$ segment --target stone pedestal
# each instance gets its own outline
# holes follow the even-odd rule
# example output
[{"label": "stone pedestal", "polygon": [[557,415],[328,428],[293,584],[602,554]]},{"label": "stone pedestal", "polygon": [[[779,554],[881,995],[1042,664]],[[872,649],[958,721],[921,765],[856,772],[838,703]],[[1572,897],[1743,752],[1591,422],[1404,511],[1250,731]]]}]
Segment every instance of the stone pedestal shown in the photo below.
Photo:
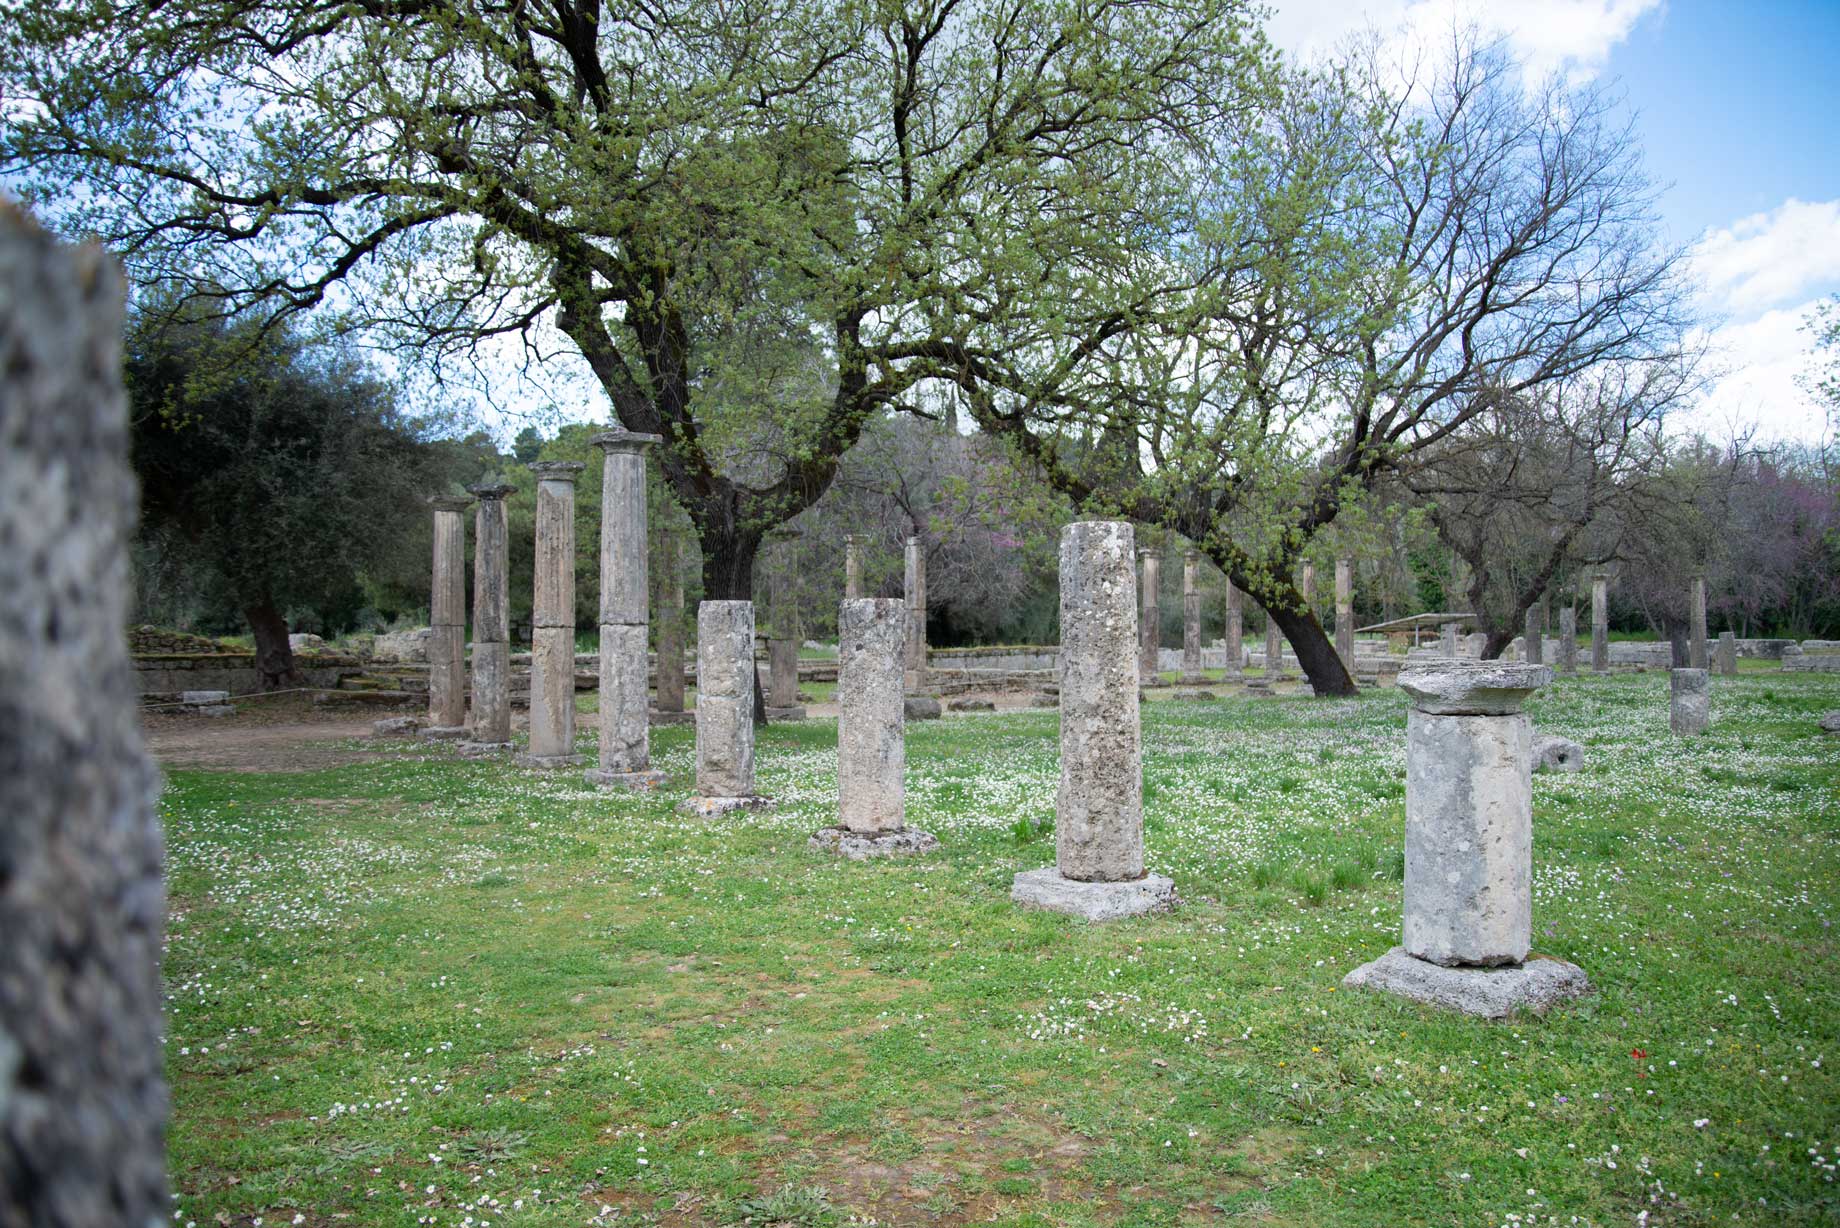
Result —
[{"label": "stone pedestal", "polygon": [[1689,625],[1688,666],[1693,669],[1704,670],[1708,668],[1708,643],[1706,605],[1706,583],[1703,573],[1696,573],[1691,577],[1689,599]]},{"label": "stone pedestal", "polygon": [[1151,685],[1157,681],[1160,643],[1160,553],[1147,548],[1138,552],[1141,563],[1142,578],[1138,590],[1141,607],[1138,623],[1140,680],[1143,685]]},{"label": "stone pedestal", "polygon": [[1523,651],[1525,663],[1535,665],[1544,664],[1544,651],[1542,605],[1537,603],[1526,611],[1524,618]]},{"label": "stone pedestal", "polygon": [[782,528],[767,534],[771,546],[769,586],[767,716],[775,720],[803,720],[807,715],[798,698],[798,672],[801,631],[798,612],[796,543],[801,535],[797,530]]},{"label": "stone pedestal", "polygon": [[698,609],[698,701],[696,707],[696,794],[679,808],[685,812],[707,816],[770,804],[755,789],[753,706],[754,700],[754,603],[743,601],[704,601]]},{"label": "stone pedestal", "polygon": [[1056,803],[1056,867],[1017,875],[1011,892],[1014,900],[1096,921],[1171,907],[1176,899],[1172,881],[1146,874],[1144,863],[1138,673],[1132,652],[1137,630],[1132,564],[1134,534],[1130,524],[1088,520],[1068,525],[1062,531],[1060,551],[1061,632],[1060,729],[1061,778]]},{"label": "stone pedestal", "polygon": [[529,750],[517,760],[524,766],[549,768],[578,766],[583,758],[575,753],[574,636],[575,483],[585,466],[582,462],[552,461],[531,463],[528,467],[537,479]]},{"label": "stone pedestal", "polygon": [[1576,612],[1567,598],[1568,602],[1560,612],[1560,639],[1557,665],[1560,673],[1571,674],[1577,672],[1577,655]]},{"label": "stone pedestal", "polygon": [[649,764],[649,533],[647,519],[646,450],[661,437],[617,429],[596,434],[590,441],[603,450],[601,519],[599,543],[599,729],[597,766],[583,774],[586,782],[605,788],[652,789],[664,780],[664,774]]},{"label": "stone pedestal", "polygon": [[1335,646],[1344,668],[1352,675],[1354,668],[1354,622],[1352,610],[1352,561],[1345,558],[1337,560],[1335,576],[1335,599],[1336,605]]},{"label": "stone pedestal", "polygon": [[1717,672],[1722,676],[1736,676],[1738,671],[1737,661],[1738,657],[1735,633],[1728,631],[1721,633],[1718,638],[1715,659]]},{"label": "stone pedestal", "polygon": [[508,558],[508,520],[505,499],[517,489],[512,485],[486,484],[467,488],[478,500],[475,516],[475,547],[470,735],[466,750],[476,753],[509,750],[512,745],[510,696]]},{"label": "stone pedestal", "polygon": [[653,723],[674,723],[687,719],[685,711],[685,672],[683,633],[683,595],[677,536],[668,530],[660,536],[655,582],[657,595],[656,676]]},{"label": "stone pedestal", "polygon": [[449,739],[465,737],[466,676],[465,663],[465,532],[463,514],[472,504],[472,498],[453,496],[436,496],[428,501],[433,510],[433,554],[430,633],[428,640],[430,720],[425,736]]},{"label": "stone pedestal", "polygon": [[1226,620],[1224,636],[1227,660],[1226,675],[1227,680],[1240,680],[1244,678],[1243,659],[1244,655],[1243,638],[1243,596],[1241,590],[1229,578],[1227,582],[1226,605]]},{"label": "stone pedestal", "polygon": [[906,538],[904,590],[907,610],[906,658],[904,686],[908,694],[916,694],[924,689],[926,682],[927,658],[925,577],[925,556],[921,538],[916,534]]},{"label": "stone pedestal", "polygon": [[855,534],[845,534],[845,600],[863,597],[860,553],[864,538]]},{"label": "stone pedestal", "polygon": [[1568,965],[1550,970],[1530,965],[1533,741],[1530,722],[1520,709],[1527,695],[1551,679],[1551,670],[1541,665],[1435,660],[1408,665],[1398,681],[1409,697],[1403,942],[1399,948],[1348,975],[1347,986],[1383,988],[1410,998],[1476,1014],[1501,1015],[1519,1007],[1538,1010],[1550,1005],[1557,985],[1557,997],[1584,990],[1584,975]]},{"label": "stone pedestal", "polygon": [[1200,557],[1198,551],[1191,549],[1186,552],[1184,559],[1184,627],[1183,660],[1180,681],[1185,685],[1200,685],[1206,681],[1202,668],[1201,623],[1201,594],[1199,586]]},{"label": "stone pedestal", "polygon": [[902,681],[906,618],[904,603],[894,599],[845,599],[839,614],[838,732],[839,822],[814,834],[811,847],[853,859],[923,852],[939,844],[930,834],[907,828],[904,821],[904,711]]},{"label": "stone pedestal", "polygon": [[1675,735],[1689,736],[1701,734],[1708,728],[1710,719],[1710,682],[1708,673],[1705,669],[1677,668],[1670,672],[1670,728]]},{"label": "stone pedestal", "polygon": [[1607,622],[1607,574],[1600,572],[1592,576],[1592,623],[1591,666],[1593,673],[1609,673],[1608,631]]}]

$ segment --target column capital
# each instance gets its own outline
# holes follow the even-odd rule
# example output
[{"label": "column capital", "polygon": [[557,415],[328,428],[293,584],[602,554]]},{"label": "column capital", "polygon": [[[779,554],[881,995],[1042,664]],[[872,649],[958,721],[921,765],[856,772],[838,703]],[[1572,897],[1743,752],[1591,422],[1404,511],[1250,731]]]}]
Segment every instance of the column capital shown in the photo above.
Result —
[{"label": "column capital", "polygon": [[540,461],[530,463],[525,467],[541,481],[556,481],[574,484],[586,467],[585,462],[565,461]]},{"label": "column capital", "polygon": [[1192,562],[1197,563],[1200,561],[1201,553],[1198,548],[1191,546],[1185,549],[1184,556],[1185,562]]},{"label": "column capital", "polygon": [[518,487],[507,483],[487,484],[473,485],[466,488],[470,494],[483,501],[490,501],[501,500],[516,492]]},{"label": "column capital", "polygon": [[1137,556],[1141,559],[1148,558],[1152,558],[1160,560],[1162,552],[1157,548],[1149,546],[1144,546],[1137,549]]},{"label": "column capital", "polygon": [[1432,715],[1509,715],[1519,712],[1526,697],[1552,680],[1552,669],[1542,664],[1529,664],[1441,659],[1410,664],[1398,676],[1397,685],[1405,691],[1414,709]]},{"label": "column capital", "polygon": [[656,434],[632,432],[617,427],[612,429],[596,433],[588,439],[590,443],[601,448],[607,453],[629,453],[642,454],[647,447],[662,442],[662,437]]},{"label": "column capital", "polygon": [[436,495],[428,497],[427,502],[432,509],[438,512],[463,512],[472,506],[474,501],[472,497],[451,495]]}]

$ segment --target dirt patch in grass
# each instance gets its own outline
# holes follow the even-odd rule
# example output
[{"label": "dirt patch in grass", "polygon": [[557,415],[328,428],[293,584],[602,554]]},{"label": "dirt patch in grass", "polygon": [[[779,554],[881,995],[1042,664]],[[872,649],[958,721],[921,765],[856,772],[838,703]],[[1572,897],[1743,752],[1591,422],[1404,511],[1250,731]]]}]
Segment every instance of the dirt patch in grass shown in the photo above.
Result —
[{"label": "dirt patch in grass", "polygon": [[220,718],[153,712],[143,714],[143,728],[150,752],[163,767],[243,772],[281,773],[315,771],[373,759],[381,752],[338,745],[340,741],[366,736],[377,713],[332,712],[292,697],[246,703],[235,716]]}]

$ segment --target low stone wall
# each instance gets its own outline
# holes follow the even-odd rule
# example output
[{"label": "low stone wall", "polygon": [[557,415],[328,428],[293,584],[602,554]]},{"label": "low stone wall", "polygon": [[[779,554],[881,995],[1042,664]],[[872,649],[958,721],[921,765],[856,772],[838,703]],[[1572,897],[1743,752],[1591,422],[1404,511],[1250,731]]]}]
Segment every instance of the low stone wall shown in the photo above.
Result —
[{"label": "low stone wall", "polygon": [[[138,690],[146,702],[157,702],[185,691],[222,690],[236,696],[257,692],[261,685],[253,653],[175,653],[135,655],[132,660]],[[309,687],[336,688],[342,678],[363,673],[364,663],[355,657],[321,654],[294,658]]]},{"label": "low stone wall", "polygon": [[128,630],[128,650],[131,655],[222,654],[228,650],[218,641],[204,636],[147,625],[142,625]]},{"label": "low stone wall", "polygon": [[935,670],[967,670],[972,669],[1013,671],[1058,670],[1059,648],[1055,646],[1024,646],[930,649],[928,655],[929,668]]},{"label": "low stone wall", "polygon": [[1803,653],[1785,656],[1782,660],[1784,670],[1790,672],[1823,672],[1840,673],[1840,649],[1830,652]]}]

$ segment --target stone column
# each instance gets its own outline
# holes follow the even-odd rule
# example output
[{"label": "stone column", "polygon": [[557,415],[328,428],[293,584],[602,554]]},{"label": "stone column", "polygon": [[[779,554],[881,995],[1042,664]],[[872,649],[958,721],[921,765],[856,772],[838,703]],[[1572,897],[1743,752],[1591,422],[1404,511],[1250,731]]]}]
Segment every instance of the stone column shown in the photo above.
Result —
[{"label": "stone column", "polygon": [[1670,728],[1675,735],[1692,736],[1706,732],[1710,719],[1710,685],[1708,672],[1704,669],[1674,668],[1670,675]]},{"label": "stone column", "polygon": [[1278,625],[1267,609],[1266,614],[1265,643],[1265,678],[1267,682],[1276,681],[1283,677],[1282,654],[1283,639]]},{"label": "stone column", "polygon": [[863,597],[862,586],[860,549],[863,538],[855,534],[845,534],[845,600]]},{"label": "stone column", "polygon": [[756,793],[754,758],[754,603],[745,601],[703,601],[698,610],[696,737],[696,794],[678,807],[683,812],[708,816],[745,808],[760,808],[771,803]]},{"label": "stone column", "polygon": [[1594,673],[1607,673],[1609,669],[1607,606],[1607,574],[1600,571],[1592,575],[1592,623],[1591,668]]},{"label": "stone column", "polygon": [[1017,874],[1011,899],[1098,921],[1166,908],[1176,901],[1171,879],[1145,873],[1142,815],[1142,782],[1138,695],[1140,669],[1132,667],[1136,612],[1132,565],[1134,536],[1131,524],[1088,520],[1063,527],[1060,548],[1060,780],[1056,808],[1056,866]]},{"label": "stone column", "polygon": [[1442,624],[1440,631],[1440,651],[1444,656],[1454,658],[1459,655],[1458,642],[1458,624],[1453,622]]},{"label": "stone column", "polygon": [[660,436],[615,429],[595,434],[589,441],[603,450],[601,519],[599,541],[599,709],[598,764],[583,774],[586,782],[604,788],[655,789],[665,774],[651,768],[649,761],[649,636],[650,600],[646,451]]},{"label": "stone column", "polygon": [[1715,660],[1717,672],[1723,676],[1737,676],[1737,647],[1735,633],[1730,631],[1720,632],[1718,640]]},{"label": "stone column", "polygon": [[512,746],[509,670],[508,516],[505,501],[517,488],[503,483],[467,487],[476,498],[472,665],[471,740],[465,748],[475,752],[509,750]]},{"label": "stone column", "polygon": [[1313,560],[1306,559],[1302,562],[1298,584],[1299,591],[1302,597],[1304,608],[1313,609],[1314,598],[1315,566]]},{"label": "stone column", "polygon": [[1586,989],[1583,971],[1555,959],[1529,960],[1532,926],[1532,728],[1521,708],[1526,697],[1553,676],[1546,666],[1434,660],[1409,665],[1398,678],[1411,703],[1408,719],[1403,943],[1381,958],[1352,972],[1343,983],[1351,987],[1371,987],[1474,1014],[1500,1017],[1521,1006],[1538,1010]]},{"label": "stone column", "polygon": [[573,767],[583,762],[575,752],[574,639],[575,483],[586,466],[579,461],[532,462],[527,468],[537,477],[529,751],[518,759],[522,765],[536,767]]},{"label": "stone column", "polygon": [[1157,681],[1160,643],[1160,610],[1159,606],[1160,576],[1160,554],[1154,550],[1146,548],[1138,552],[1142,569],[1142,577],[1139,593],[1141,612],[1138,626],[1140,673],[1143,684],[1150,685]]},{"label": "stone column", "polygon": [[1561,609],[1559,617],[1560,627],[1560,638],[1558,664],[1560,672],[1570,674],[1577,672],[1577,655],[1576,612],[1568,597],[1567,604]]},{"label": "stone column", "polygon": [[436,496],[428,501],[433,510],[433,555],[430,633],[428,640],[429,680],[429,726],[423,733],[430,738],[458,739],[466,736],[465,718],[466,700],[465,637],[466,610],[464,545],[465,533],[463,514],[474,503],[470,497]]},{"label": "stone column", "polygon": [[1695,573],[1690,580],[1689,631],[1689,668],[1704,670],[1708,668],[1708,644],[1706,604],[1706,586],[1704,573]]},{"label": "stone column", "polygon": [[1345,558],[1337,559],[1335,577],[1336,625],[1335,636],[1336,649],[1342,660],[1344,667],[1352,677],[1355,667],[1353,614],[1352,609],[1352,560]]},{"label": "stone column", "polygon": [[1541,604],[1537,602],[1525,612],[1523,642],[1525,663],[1536,665],[1544,664],[1543,623]]},{"label": "stone column", "polygon": [[652,724],[679,724],[691,719],[685,711],[685,673],[683,631],[683,595],[678,537],[674,530],[668,529],[659,536],[655,584],[657,596],[656,623],[655,705],[650,717]]},{"label": "stone column", "polygon": [[773,545],[769,578],[768,677],[767,716],[776,720],[803,720],[807,715],[798,698],[798,669],[801,638],[797,597],[797,576],[796,543],[802,534],[798,530],[781,527],[766,535]]},{"label": "stone column", "polygon": [[1184,636],[1181,681],[1186,685],[1199,685],[1206,681],[1202,668],[1201,624],[1202,609],[1199,582],[1200,557],[1198,550],[1190,549],[1184,555]]},{"label": "stone column", "polygon": [[904,718],[903,673],[907,613],[900,599],[851,599],[842,602],[839,617],[838,729],[839,823],[815,833],[809,846],[853,859],[924,852],[938,846],[937,838],[904,824]]},{"label": "stone column", "polygon": [[927,664],[925,573],[925,557],[921,538],[916,534],[907,537],[905,547],[905,590],[908,624],[906,642],[905,686],[909,694],[919,693],[925,687]]},{"label": "stone column", "polygon": [[1243,680],[1244,674],[1242,661],[1244,652],[1242,619],[1243,599],[1240,589],[1229,577],[1227,581],[1225,639],[1227,662],[1226,679],[1231,680]]}]

